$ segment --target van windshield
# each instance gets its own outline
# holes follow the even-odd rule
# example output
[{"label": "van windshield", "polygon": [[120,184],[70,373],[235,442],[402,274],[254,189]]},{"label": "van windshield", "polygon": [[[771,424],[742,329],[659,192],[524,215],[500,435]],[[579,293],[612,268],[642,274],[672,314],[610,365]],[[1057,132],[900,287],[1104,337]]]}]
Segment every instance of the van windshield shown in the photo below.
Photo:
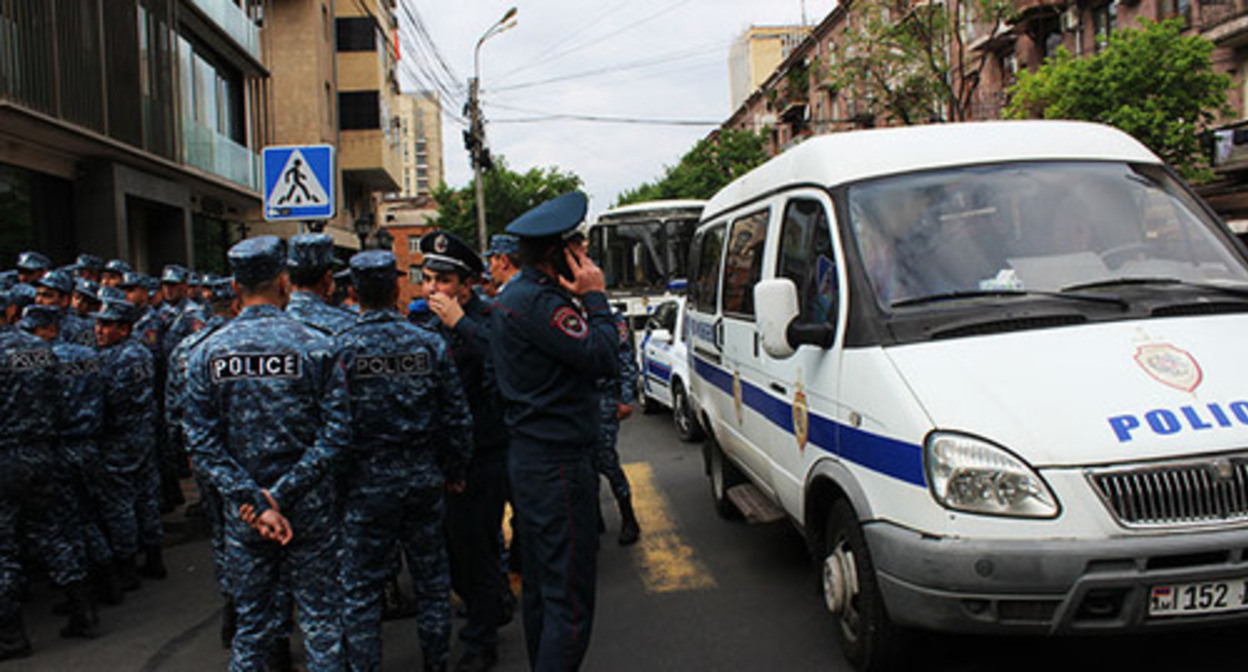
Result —
[{"label": "van windshield", "polygon": [[1186,189],[1161,167],[1109,162],[1033,162],[968,167],[897,176],[860,183],[848,188],[849,226],[878,302],[885,307],[937,296],[973,295],[983,292],[1053,292],[1084,285],[1143,279],[1165,279],[1183,282],[1248,285],[1248,268]]}]

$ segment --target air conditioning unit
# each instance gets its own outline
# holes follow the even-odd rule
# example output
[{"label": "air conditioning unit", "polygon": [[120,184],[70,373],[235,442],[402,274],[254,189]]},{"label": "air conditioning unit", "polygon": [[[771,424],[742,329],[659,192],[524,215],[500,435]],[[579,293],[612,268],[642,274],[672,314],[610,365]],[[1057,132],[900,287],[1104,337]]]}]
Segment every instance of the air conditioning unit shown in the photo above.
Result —
[{"label": "air conditioning unit", "polygon": [[1071,7],[1063,12],[1061,21],[1063,30],[1067,32],[1074,32],[1080,29],[1080,15],[1077,7]]}]

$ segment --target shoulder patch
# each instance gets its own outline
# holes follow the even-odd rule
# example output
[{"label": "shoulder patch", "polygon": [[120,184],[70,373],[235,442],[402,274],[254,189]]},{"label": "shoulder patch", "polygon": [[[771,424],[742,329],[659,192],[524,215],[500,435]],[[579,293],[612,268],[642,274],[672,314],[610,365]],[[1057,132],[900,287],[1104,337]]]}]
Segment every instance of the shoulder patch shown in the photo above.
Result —
[{"label": "shoulder patch", "polygon": [[551,324],[567,335],[574,338],[584,338],[588,332],[588,326],[584,317],[576,310],[569,306],[565,306],[558,309],[552,317]]}]

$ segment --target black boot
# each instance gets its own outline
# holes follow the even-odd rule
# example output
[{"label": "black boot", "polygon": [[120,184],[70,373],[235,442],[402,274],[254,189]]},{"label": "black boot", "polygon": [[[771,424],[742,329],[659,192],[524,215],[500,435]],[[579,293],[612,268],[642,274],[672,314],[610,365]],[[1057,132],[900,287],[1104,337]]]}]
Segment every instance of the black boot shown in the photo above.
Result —
[{"label": "black boot", "polygon": [[293,672],[293,662],[291,652],[291,645],[289,637],[282,637],[274,641],[274,647],[270,653],[266,665],[268,672]]},{"label": "black boot", "polygon": [[618,500],[618,504],[621,518],[621,528],[618,539],[618,543],[622,546],[626,546],[634,544],[638,541],[640,533],[639,525],[635,515],[630,497],[625,497]]},{"label": "black boot", "polygon": [[69,623],[59,631],[63,638],[94,638],[96,634],[94,628],[98,621],[94,605],[89,596],[85,580],[81,580],[70,583],[66,588],[69,607]]},{"label": "black boot", "polygon": [[162,580],[167,578],[168,573],[163,561],[162,548],[158,546],[150,546],[144,548],[145,561],[143,566],[136,571],[141,577],[158,580]]},{"label": "black boot", "polygon": [[123,591],[127,592],[137,590],[141,585],[136,566],[136,562],[133,556],[117,559],[117,568],[120,586]]},{"label": "black boot", "polygon": [[25,657],[31,653],[31,644],[26,634],[19,605],[14,601],[6,599],[0,601],[0,660]]},{"label": "black boot", "polygon": [[232,642],[236,631],[237,623],[237,614],[233,599],[227,596],[222,612],[222,616],[220,632],[220,638],[223,648],[228,649],[232,648]]},{"label": "black boot", "polygon": [[123,592],[117,564],[109,564],[96,567],[91,573],[93,579],[95,591],[95,598],[98,603],[106,605],[116,605],[121,603],[123,599]]}]

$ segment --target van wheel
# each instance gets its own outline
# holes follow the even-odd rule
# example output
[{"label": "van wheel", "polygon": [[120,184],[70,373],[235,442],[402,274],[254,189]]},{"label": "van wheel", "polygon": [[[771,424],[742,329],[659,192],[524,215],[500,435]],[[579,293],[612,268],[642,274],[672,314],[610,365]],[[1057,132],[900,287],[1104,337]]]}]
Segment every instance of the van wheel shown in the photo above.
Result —
[{"label": "van wheel", "polygon": [[741,514],[727,494],[729,489],[744,482],[744,477],[736,466],[727,459],[714,437],[708,437],[707,441],[708,459],[708,472],[710,477],[712,497],[717,514],[721,517],[727,519],[739,519]]},{"label": "van wheel", "polygon": [[844,656],[859,672],[875,672],[890,669],[898,663],[904,649],[904,631],[893,623],[887,613],[858,518],[847,501],[839,499],[832,507],[826,520],[820,569],[820,585],[826,607],[835,619],[837,638]]},{"label": "van wheel", "polygon": [[700,425],[692,413],[687,394],[679,381],[673,381],[672,411],[674,423],[681,440],[687,442],[695,442],[703,438],[703,433]]}]

